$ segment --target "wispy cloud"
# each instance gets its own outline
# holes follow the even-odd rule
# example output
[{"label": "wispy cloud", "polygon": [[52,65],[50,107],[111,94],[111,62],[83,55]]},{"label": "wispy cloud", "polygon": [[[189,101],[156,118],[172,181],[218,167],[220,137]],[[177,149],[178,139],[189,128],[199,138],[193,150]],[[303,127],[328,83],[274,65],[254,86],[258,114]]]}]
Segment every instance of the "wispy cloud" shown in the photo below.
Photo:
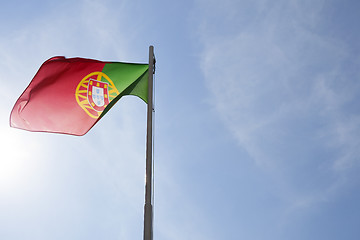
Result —
[{"label": "wispy cloud", "polygon": [[[359,85],[356,81],[357,74],[351,76],[346,73],[349,69],[346,64],[352,56],[351,49],[341,38],[329,37],[322,26],[321,15],[325,7],[322,1],[313,2],[293,1],[282,1],[274,3],[270,1],[262,1],[256,4],[249,1],[243,1],[237,5],[238,12],[234,13],[234,7],[220,11],[212,4],[200,5],[208,15],[200,20],[200,35],[204,46],[202,67],[207,85],[212,94],[215,109],[226,126],[236,137],[240,146],[245,149],[259,166],[283,181],[284,192],[291,192],[295,199],[291,200],[295,206],[306,205],[324,200],[341,179],[340,168],[344,170],[359,163],[359,142],[356,138],[359,134],[359,116],[354,107],[358,95]],[[213,24],[223,25],[224,33],[217,34],[211,31]],[[248,14],[240,12],[243,4],[250,5]],[[236,1],[227,1],[223,6],[233,5]],[[311,186],[308,181],[316,180],[317,184]]]}]

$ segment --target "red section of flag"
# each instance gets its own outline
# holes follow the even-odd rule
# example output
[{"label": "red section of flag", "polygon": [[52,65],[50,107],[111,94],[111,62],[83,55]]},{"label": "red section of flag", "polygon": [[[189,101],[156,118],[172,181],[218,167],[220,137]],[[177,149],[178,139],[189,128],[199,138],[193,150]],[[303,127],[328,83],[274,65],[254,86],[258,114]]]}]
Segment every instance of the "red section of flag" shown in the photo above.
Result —
[{"label": "red section of flag", "polygon": [[95,60],[79,58],[73,58],[67,59],[63,57],[56,57],[48,60],[43,64],[29,85],[17,101],[14,106],[10,116],[10,125],[13,127],[33,131],[52,132],[76,135],[83,135],[95,124],[98,119],[90,117],[79,105],[76,100],[75,94],[78,84],[84,77],[93,72],[101,72],[105,64],[105,62]]}]

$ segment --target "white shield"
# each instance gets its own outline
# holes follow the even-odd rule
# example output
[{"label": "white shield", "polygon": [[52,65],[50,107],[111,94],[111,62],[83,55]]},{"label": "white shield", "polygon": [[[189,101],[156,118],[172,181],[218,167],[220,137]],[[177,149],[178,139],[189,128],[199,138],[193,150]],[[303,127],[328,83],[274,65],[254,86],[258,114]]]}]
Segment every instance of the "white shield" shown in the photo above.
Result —
[{"label": "white shield", "polygon": [[94,102],[96,106],[100,107],[104,106],[105,103],[104,98],[104,89],[99,87],[93,86],[92,89],[92,96],[93,102]]}]

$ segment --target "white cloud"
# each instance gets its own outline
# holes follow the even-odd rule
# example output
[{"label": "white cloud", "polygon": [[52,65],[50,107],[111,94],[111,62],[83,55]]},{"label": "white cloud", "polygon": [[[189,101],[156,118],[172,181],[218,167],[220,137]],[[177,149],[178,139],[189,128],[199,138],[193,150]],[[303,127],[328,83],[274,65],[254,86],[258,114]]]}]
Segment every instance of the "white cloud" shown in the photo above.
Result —
[{"label": "white cloud", "polygon": [[[209,15],[201,21],[201,38],[204,45],[202,69],[212,98],[211,102],[226,126],[236,137],[239,143],[250,155],[256,163],[275,177],[286,182],[283,186],[294,205],[302,206],[324,200],[338,182],[342,182],[340,172],[335,170],[352,166],[359,161],[359,142],[356,138],[359,134],[359,114],[346,112],[346,105],[356,101],[359,86],[343,72],[347,70],[343,63],[351,57],[351,49],[340,39],[332,38],[322,33],[319,24],[324,6],[322,2],[313,3],[296,1],[274,3],[270,1],[263,1],[260,5],[253,4],[249,16],[232,13],[234,8],[229,9],[230,18],[224,9],[218,12],[214,6],[205,4],[201,5]],[[213,34],[211,30],[213,24],[219,25],[224,24],[224,33]],[[310,179],[316,179],[318,175],[323,176],[321,182],[314,185],[305,187]],[[246,1],[238,5],[239,10],[242,4],[251,4]],[[227,30],[227,25],[234,27]],[[338,176],[334,181],[333,175]],[[239,23],[249,23],[244,25]]]}]

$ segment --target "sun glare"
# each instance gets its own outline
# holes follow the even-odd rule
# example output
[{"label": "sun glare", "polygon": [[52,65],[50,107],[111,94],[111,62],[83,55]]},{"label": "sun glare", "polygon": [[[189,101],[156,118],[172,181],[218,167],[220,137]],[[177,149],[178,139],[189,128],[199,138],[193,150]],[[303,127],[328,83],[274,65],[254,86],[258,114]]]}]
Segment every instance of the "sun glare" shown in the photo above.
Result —
[{"label": "sun glare", "polygon": [[20,187],[20,185],[26,183],[26,179],[28,174],[33,174],[34,166],[34,162],[28,161],[36,156],[38,157],[41,153],[39,146],[40,144],[32,137],[28,133],[19,131],[19,130],[8,127],[1,127],[1,132],[0,141],[1,147],[0,170],[0,192],[8,191]]}]

